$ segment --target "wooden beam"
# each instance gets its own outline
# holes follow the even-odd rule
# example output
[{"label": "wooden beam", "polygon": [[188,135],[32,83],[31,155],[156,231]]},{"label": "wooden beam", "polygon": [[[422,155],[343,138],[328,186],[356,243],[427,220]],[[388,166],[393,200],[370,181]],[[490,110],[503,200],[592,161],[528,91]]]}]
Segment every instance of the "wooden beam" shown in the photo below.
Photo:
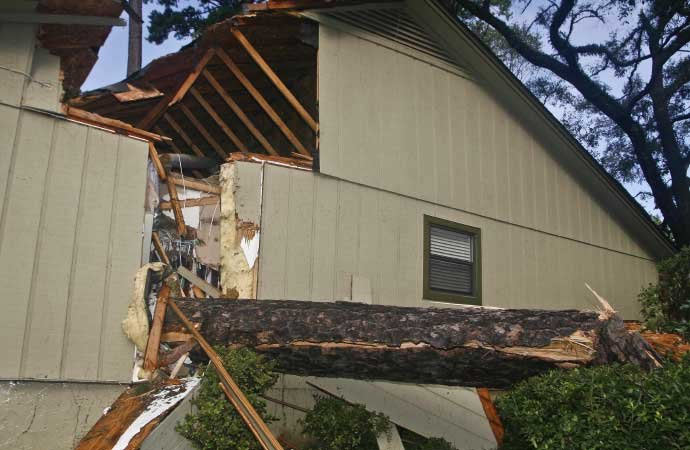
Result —
[{"label": "wooden beam", "polygon": [[304,155],[311,156],[311,154],[302,144],[276,112],[254,86],[224,50],[219,48],[217,54],[228,68],[259,104],[270,118],[271,118],[281,131],[295,148]]},{"label": "wooden beam", "polygon": [[210,184],[202,180],[187,178],[182,179],[179,175],[168,172],[168,182],[171,182],[179,186],[184,186],[187,188],[213,194],[220,195],[221,191],[220,186]]},{"label": "wooden beam", "polygon": [[318,124],[304,107],[263,58],[239,29],[232,27],[231,32],[233,35],[276,87],[283,95],[290,104],[314,132],[318,132]]},{"label": "wooden beam", "polygon": [[183,82],[178,90],[169,103],[168,107],[172,106],[180,101],[185,96],[187,92],[192,86],[198,77],[215,54],[214,48],[209,48],[205,53],[192,71]]},{"label": "wooden beam", "polygon": [[221,359],[215,351],[178,307],[172,299],[170,299],[170,307],[188,329],[205,352],[213,364],[221,380],[220,386],[239,414],[243,419],[258,441],[265,450],[283,450],[283,448],[273,435],[263,420],[249,402],[246,397],[227,371],[224,366]]},{"label": "wooden beam", "polygon": [[64,105],[63,110],[64,114],[69,118],[78,121],[101,127],[107,128],[120,134],[130,135],[151,141],[164,142],[168,142],[172,140],[171,138],[135,127],[125,122],[105,117],[101,115],[70,106]]},{"label": "wooden beam", "polygon": [[172,116],[167,113],[163,115],[163,118],[175,131],[185,142],[197,156],[206,157],[204,153],[193,141],[186,133],[182,128],[174,119]]},{"label": "wooden beam", "polygon": [[64,14],[21,13],[10,11],[4,11],[0,10],[0,23],[38,24],[76,25],[120,27],[127,25],[126,21],[118,17],[99,16]]},{"label": "wooden beam", "polygon": [[152,128],[158,120],[166,111],[171,97],[168,95],[166,95],[152,108],[146,114],[136,125],[139,128],[147,130]]},{"label": "wooden beam", "polygon": [[499,447],[501,447],[503,443],[504,433],[504,429],[500,417],[491,397],[489,390],[486,388],[477,388],[476,390],[493,434]]},{"label": "wooden beam", "polygon": [[[174,153],[180,154],[184,154],[184,152],[176,145],[174,141],[167,142],[171,147]],[[204,176],[200,171],[196,170],[192,170],[192,173],[195,177],[200,178],[204,178]],[[156,127],[153,127],[155,131],[162,131],[159,126],[154,126]]]},{"label": "wooden beam", "polygon": [[176,185],[169,173],[167,179],[167,184],[172,206],[173,211],[177,227],[178,233],[182,239],[186,234],[186,225],[184,221],[184,218],[179,201]]},{"label": "wooden beam", "polygon": [[[206,196],[206,197],[187,199],[182,201],[182,207],[195,207],[200,206],[215,205],[220,203],[220,198],[217,196]],[[164,201],[159,204],[159,208],[162,210],[169,210],[173,208],[171,202],[166,202]],[[186,183],[187,187],[190,186]]]},{"label": "wooden beam", "polygon": [[196,286],[200,288],[209,296],[215,298],[221,298],[221,293],[218,289],[197,276],[185,267],[181,266],[177,270],[178,274]]},{"label": "wooden beam", "polygon": [[216,123],[241,152],[245,153],[249,151],[247,147],[222,119],[212,106],[210,105],[196,89],[192,87],[189,91],[196,100],[212,118]]},{"label": "wooden beam", "polygon": [[262,146],[267,153],[278,156],[279,154],[264,136],[256,127],[251,120],[237,104],[230,95],[220,84],[210,72],[204,69],[203,74],[209,83],[230,108],[233,112],[242,122]]},{"label": "wooden beam", "polygon": [[152,231],[152,239],[155,249],[159,256],[160,261],[170,266],[170,261],[160,239],[160,237],[157,231]]},{"label": "wooden beam", "polygon": [[153,142],[149,142],[149,155],[157,172],[160,179],[165,181],[167,177],[165,170],[161,161],[158,154],[157,150],[154,145]]},{"label": "wooden beam", "polygon": [[210,133],[198,119],[194,115],[184,103],[179,103],[178,107],[182,110],[183,113],[192,124],[197,130],[211,146],[214,150],[221,158],[223,160],[227,158],[227,154],[224,150],[222,146],[216,141]]},{"label": "wooden beam", "polygon": [[151,372],[157,368],[158,364],[158,356],[164,319],[168,300],[170,295],[170,288],[164,280],[158,295],[153,317],[151,328],[149,335],[145,352],[143,368]]}]

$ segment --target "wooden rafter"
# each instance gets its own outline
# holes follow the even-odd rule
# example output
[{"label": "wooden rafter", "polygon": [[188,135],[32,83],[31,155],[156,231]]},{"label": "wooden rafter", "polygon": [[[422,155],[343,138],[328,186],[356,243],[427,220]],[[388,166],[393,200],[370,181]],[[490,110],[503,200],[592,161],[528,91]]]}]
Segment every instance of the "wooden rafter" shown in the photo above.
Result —
[{"label": "wooden rafter", "polygon": [[271,118],[292,145],[297,149],[299,153],[309,156],[311,156],[310,151],[303,145],[259,91],[255,87],[230,57],[223,49],[217,48],[216,53],[228,68],[263,109],[266,114]]},{"label": "wooden rafter", "polygon": [[202,123],[201,123],[187,106],[183,103],[179,103],[178,107],[197,130],[211,146],[219,156],[223,159],[227,158],[227,154],[223,148],[215,139]]},{"label": "wooden rafter", "polygon": [[246,146],[232,130],[209,103],[205,100],[199,91],[192,87],[190,93],[216,123],[226,135],[240,151],[245,153],[249,151]]},{"label": "wooden rafter", "polygon": [[182,128],[174,119],[171,115],[167,114],[163,114],[163,118],[185,142],[192,150],[197,156],[204,157],[206,156],[202,150],[198,147]]},{"label": "wooden rafter", "polygon": [[204,70],[203,74],[206,79],[233,112],[262,146],[266,152],[277,157],[279,154],[275,149],[253,123],[250,119],[233,99],[229,93],[224,89],[208,70]]},{"label": "wooden rafter", "polygon": [[136,125],[138,128],[146,130],[151,129],[158,120],[166,111],[171,97],[169,96],[165,96],[152,108],[146,114]]},{"label": "wooden rafter", "polygon": [[186,226],[184,219],[177,191],[176,184],[173,178],[168,173],[167,180],[167,185],[173,212],[175,219],[177,227],[177,231],[181,238],[185,237],[187,233]]},{"label": "wooden rafter", "polygon": [[300,102],[272,69],[260,54],[249,41],[240,30],[232,27],[231,31],[233,35],[276,87],[283,95],[290,104],[304,120],[314,132],[318,132],[318,124]]},{"label": "wooden rafter", "polygon": [[214,48],[209,48],[197,64],[192,72],[188,75],[168,105],[168,107],[172,106],[180,101],[186,94],[208,63],[213,57],[215,53]]},{"label": "wooden rafter", "polygon": [[166,173],[162,163],[159,157],[157,150],[152,142],[149,142],[149,154],[151,159],[160,179],[164,181],[166,180]]},{"label": "wooden rafter", "polygon": [[149,132],[135,127],[125,122],[118,120],[105,117],[101,115],[63,104],[63,112],[69,118],[81,122],[106,128],[115,132],[141,138],[149,141],[168,142],[172,139],[166,136]]}]

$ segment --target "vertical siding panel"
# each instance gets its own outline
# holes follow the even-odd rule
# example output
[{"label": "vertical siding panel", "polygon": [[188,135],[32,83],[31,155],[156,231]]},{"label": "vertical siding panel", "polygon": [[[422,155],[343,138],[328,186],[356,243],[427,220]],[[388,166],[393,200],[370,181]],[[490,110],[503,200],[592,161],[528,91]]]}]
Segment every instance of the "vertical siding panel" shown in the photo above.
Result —
[{"label": "vertical siding panel", "polygon": [[72,379],[96,379],[98,374],[98,359],[93,357],[96,337],[100,335],[103,326],[101,322],[104,297],[106,286],[106,272],[104,268],[108,267],[109,245],[117,159],[118,136],[89,129],[87,139],[87,160],[84,175],[85,179],[80,204],[76,236],[76,247],[70,285],[65,336],[63,344],[61,378]]},{"label": "vertical siding panel", "polygon": [[119,136],[118,157],[114,200],[111,220],[112,228],[110,233],[109,268],[102,312],[103,324],[101,331],[101,343],[99,357],[99,379],[121,381],[127,379],[132,361],[132,344],[122,332],[121,324],[122,318],[126,316],[129,300],[128,296],[122,294],[130,292],[135,273],[132,269],[139,266],[141,259],[141,233],[144,214],[144,201],[146,186],[148,148],[146,143]]},{"label": "vertical siding panel", "polygon": [[340,31],[329,27],[319,27],[318,72],[319,120],[319,159],[321,170],[338,174],[340,161],[340,101],[339,77],[340,69],[339,61]]},{"label": "vertical siding panel", "polygon": [[5,349],[3,362],[0,366],[0,377],[13,378],[19,373],[32,277],[44,191],[44,183],[51,149],[53,133],[53,120],[45,116],[32,113],[22,113],[15,142],[14,159],[9,171],[5,203],[0,220],[0,296],[3,300],[4,307],[0,319],[0,339]]},{"label": "vertical siding panel", "polygon": [[[358,158],[360,178],[370,185],[378,186],[380,181],[381,165],[388,163],[382,143],[382,126],[387,123],[387,117],[382,117],[381,111],[387,109],[385,99],[381,98],[385,88],[383,80],[387,81],[384,73],[375,66],[367,64],[362,64],[361,71],[360,85],[358,89],[358,94],[346,101],[358,102],[358,113],[362,128],[362,135],[359,148],[347,149],[345,153],[350,150],[352,157]],[[360,60],[364,61],[376,58],[380,51],[377,46],[361,45],[357,48],[361,51]]]},{"label": "vertical siding panel", "polygon": [[6,189],[10,181],[9,174],[15,147],[15,140],[20,118],[20,110],[2,105],[0,103],[0,218],[4,209]]},{"label": "vertical siding panel", "polygon": [[19,105],[26,85],[26,79],[22,73],[30,73],[34,54],[36,30],[36,25],[1,23],[0,28],[0,66],[11,70],[3,70],[0,80],[0,102],[12,105]]},{"label": "vertical siding panel", "polygon": [[[311,259],[307,256],[312,254],[312,222],[314,215],[313,207],[314,199],[314,178],[311,173],[297,170],[287,170],[290,177],[290,193],[287,229],[287,262],[285,270],[286,299],[300,299],[309,298],[311,274]],[[271,222],[267,222],[268,226],[273,226]]]},{"label": "vertical siding panel", "polygon": [[514,223],[524,223],[525,211],[525,204],[523,194],[523,174],[521,161],[523,157],[520,145],[520,131],[517,123],[511,120],[508,124],[509,150],[508,154],[509,174],[508,182],[511,188],[509,193],[510,197],[509,203],[510,207],[510,220]]},{"label": "vertical siding panel", "polygon": [[412,67],[417,80],[417,89],[415,89],[415,103],[414,108],[416,112],[417,122],[416,128],[417,132],[418,170],[418,180],[413,192],[420,198],[432,202],[436,197],[436,146],[432,115],[433,107],[430,91],[432,72],[432,67],[425,64],[417,64]]},{"label": "vertical siding panel", "polygon": [[400,305],[400,296],[398,292],[400,255],[399,251],[400,227],[403,225],[400,220],[400,208],[401,198],[392,194],[379,192],[379,214],[377,218],[379,231],[378,248],[378,268],[380,279],[377,297],[380,304]]},{"label": "vertical siding panel", "polygon": [[459,205],[459,209],[468,210],[470,207],[469,203],[470,189],[468,162],[468,158],[469,148],[467,142],[467,128],[468,104],[466,95],[468,83],[461,79],[456,77],[451,77],[450,97],[451,121],[450,125],[451,133],[450,143],[451,151],[454,155],[451,178],[453,182],[452,204]]},{"label": "vertical siding panel", "polygon": [[544,167],[545,161],[545,153],[539,149],[538,144],[529,134],[528,136],[529,141],[533,151],[533,165],[534,185],[533,185],[536,210],[534,228],[541,230],[548,230],[548,209],[546,195],[546,184]]},{"label": "vertical siding panel", "polygon": [[402,199],[400,203],[400,212],[398,224],[399,229],[398,244],[397,242],[399,259],[398,266],[398,288],[399,304],[406,306],[421,306],[422,292],[421,282],[423,274],[422,262],[423,232],[422,228],[423,212],[416,201],[409,199]]},{"label": "vertical siding panel", "polygon": [[290,171],[266,164],[263,185],[263,203],[259,269],[260,273],[259,277],[258,298],[267,299],[278,299],[285,298],[286,272],[286,252],[288,236],[288,214],[290,206]]},{"label": "vertical siding panel", "polygon": [[523,156],[520,162],[522,170],[523,184],[523,202],[525,209],[525,214],[523,217],[523,224],[529,227],[534,227],[536,218],[538,214],[537,206],[535,203],[535,180],[534,149],[530,135],[521,129],[520,138],[520,144]]},{"label": "vertical siding panel", "polygon": [[315,186],[315,202],[313,224],[313,243],[312,250],[313,254],[312,271],[313,276],[312,285],[311,300],[318,300],[332,301],[336,298],[334,294],[334,269],[337,239],[338,185],[336,180],[315,174],[316,179]]},{"label": "vertical siding panel", "polygon": [[479,169],[480,177],[479,184],[481,203],[480,213],[491,217],[495,217],[495,153],[493,147],[493,137],[494,129],[493,125],[495,108],[493,101],[482,89],[478,104],[479,128],[480,132],[479,141]]},{"label": "vertical siding panel", "polygon": [[508,160],[509,155],[508,142],[508,120],[507,116],[501,114],[497,114],[494,123],[494,144],[496,155],[495,165],[496,169],[495,173],[497,198],[496,197],[497,208],[496,213],[498,218],[504,220],[510,220],[511,215],[509,175]]},{"label": "vertical siding panel", "polygon": [[340,171],[352,180],[362,182],[361,176],[358,172],[359,162],[358,154],[363,153],[362,144],[362,126],[364,118],[360,112],[361,104],[364,100],[361,95],[353,95],[353,93],[360,92],[362,87],[360,53],[360,40],[348,34],[343,33],[341,38],[342,42],[339,49],[339,64],[338,101],[340,128],[348,131],[339,133],[339,165]]},{"label": "vertical siding panel", "polygon": [[359,244],[360,188],[347,182],[339,182],[338,191],[337,233],[338,241],[336,248],[335,271],[335,300],[349,299],[351,294],[351,277],[356,269],[358,260]]},{"label": "vertical siding panel", "polygon": [[[365,277],[369,280],[371,288],[372,300],[375,303],[380,303],[380,293],[378,288],[380,275],[380,267],[382,260],[379,246],[380,244],[380,238],[379,234],[384,232],[381,221],[379,200],[380,192],[371,191],[365,192],[363,188],[359,188],[360,205],[358,219],[358,240],[357,263],[353,271],[359,276]],[[353,298],[352,301],[361,301],[361,299]]]},{"label": "vertical siding panel", "polygon": [[43,200],[45,211],[40,230],[40,245],[35,275],[32,281],[32,297],[28,314],[29,321],[25,334],[21,377],[59,379],[60,359],[62,346],[74,240],[87,131],[87,127],[77,126],[68,122],[60,122],[56,125],[53,155],[46,180],[46,193]]},{"label": "vertical siding panel", "polygon": [[[409,58],[396,54],[395,63],[391,68],[397,72],[393,75],[400,81],[391,85],[396,89],[392,94],[395,98],[394,103],[396,110],[392,118],[387,114],[381,117],[385,127],[390,127],[389,119],[398,120],[401,127],[395,132],[399,133],[393,140],[393,146],[394,154],[385,153],[386,159],[381,161],[381,172],[393,166],[398,165],[396,184],[398,191],[411,195],[417,195],[416,190],[411,189],[416,183],[420,166],[419,155],[420,144],[423,152],[434,151],[428,148],[424,142],[418,143],[418,132],[417,111],[409,105],[418,91],[423,95],[428,95],[426,88],[420,90],[419,82],[414,69],[409,62]],[[377,144],[377,151],[386,148],[388,142],[382,138]],[[383,77],[381,84],[389,83],[389,78]],[[374,66],[370,68],[380,73]]]},{"label": "vertical siding panel", "polygon": [[434,71],[432,93],[434,106],[433,115],[433,120],[436,149],[436,202],[446,205],[451,204],[452,180],[451,169],[453,166],[454,155],[452,151],[450,139],[449,114],[450,114],[449,101],[450,95],[448,85],[449,74],[442,71]]}]

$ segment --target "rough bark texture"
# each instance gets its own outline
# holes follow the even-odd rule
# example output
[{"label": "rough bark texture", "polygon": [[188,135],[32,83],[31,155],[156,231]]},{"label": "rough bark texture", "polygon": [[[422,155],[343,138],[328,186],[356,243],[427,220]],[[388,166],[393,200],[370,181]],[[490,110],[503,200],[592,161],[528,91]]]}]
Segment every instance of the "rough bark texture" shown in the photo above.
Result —
[{"label": "rough bark texture", "polygon": [[[518,381],[553,368],[568,368],[617,362],[630,362],[648,368],[657,366],[654,350],[636,333],[629,333],[620,318],[611,314],[571,310],[559,311],[470,308],[448,309],[409,308],[344,302],[324,303],[282,300],[197,300],[181,299],[176,302],[190,320],[201,325],[200,331],[211,344],[250,347],[275,361],[280,371],[299,375],[330,376],[420,383],[504,388]],[[169,312],[166,318],[166,330],[180,329],[180,321]]]}]

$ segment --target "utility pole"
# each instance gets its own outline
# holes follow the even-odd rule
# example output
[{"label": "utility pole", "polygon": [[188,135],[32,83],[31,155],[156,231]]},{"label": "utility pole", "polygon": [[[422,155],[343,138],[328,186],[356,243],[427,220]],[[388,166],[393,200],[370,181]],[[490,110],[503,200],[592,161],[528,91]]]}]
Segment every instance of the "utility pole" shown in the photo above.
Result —
[{"label": "utility pole", "polygon": [[128,57],[127,68],[127,77],[141,68],[142,62],[142,0],[129,0],[128,3],[129,8],[127,8],[130,16],[129,25]]}]

